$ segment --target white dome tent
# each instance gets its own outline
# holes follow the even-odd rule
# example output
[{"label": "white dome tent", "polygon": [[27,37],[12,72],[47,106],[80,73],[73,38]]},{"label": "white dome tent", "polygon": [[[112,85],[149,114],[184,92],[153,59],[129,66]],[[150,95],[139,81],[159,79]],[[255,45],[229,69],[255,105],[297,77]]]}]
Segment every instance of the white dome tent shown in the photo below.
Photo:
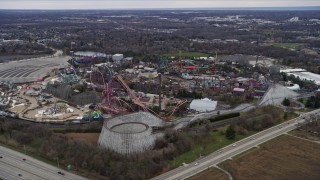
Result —
[{"label": "white dome tent", "polygon": [[190,107],[190,109],[200,112],[213,111],[216,109],[217,105],[217,101],[214,101],[207,98],[203,98],[205,99],[195,99],[191,102]]}]

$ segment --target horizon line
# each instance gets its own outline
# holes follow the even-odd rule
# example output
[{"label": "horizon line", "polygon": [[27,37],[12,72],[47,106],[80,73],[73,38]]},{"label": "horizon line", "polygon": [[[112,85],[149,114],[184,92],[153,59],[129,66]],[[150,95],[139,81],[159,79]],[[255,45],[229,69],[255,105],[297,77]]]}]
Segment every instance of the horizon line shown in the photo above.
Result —
[{"label": "horizon line", "polygon": [[100,8],[96,8],[80,9],[82,8],[77,9],[69,8],[64,9],[56,8],[58,9],[44,8],[24,9],[20,8],[16,9],[7,9],[9,8],[3,9],[0,6],[0,10],[41,10],[48,10],[57,11],[62,10],[60,11],[71,10],[79,10],[77,11],[86,10],[291,10],[289,9],[296,10],[320,10],[320,6],[290,6],[284,7],[286,6],[279,7],[281,6],[275,7],[266,7],[259,6],[255,7],[213,7],[207,8],[209,7],[197,8]]}]

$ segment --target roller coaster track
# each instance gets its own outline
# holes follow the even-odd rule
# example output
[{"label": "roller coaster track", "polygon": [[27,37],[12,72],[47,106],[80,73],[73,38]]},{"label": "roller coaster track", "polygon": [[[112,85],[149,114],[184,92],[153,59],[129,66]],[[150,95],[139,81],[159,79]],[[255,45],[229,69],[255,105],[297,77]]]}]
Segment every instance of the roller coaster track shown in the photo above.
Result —
[{"label": "roller coaster track", "polygon": [[[130,88],[124,81],[120,75],[119,74],[115,74],[115,78],[125,89],[130,95],[134,104],[138,105],[140,107],[145,111],[153,113],[153,114],[162,119],[167,119],[167,117],[160,116],[160,115],[144,105],[134,93]],[[177,104],[177,105],[173,110],[166,114],[169,114],[169,117],[171,117],[177,109],[187,102],[187,100],[185,100],[181,102]]]}]

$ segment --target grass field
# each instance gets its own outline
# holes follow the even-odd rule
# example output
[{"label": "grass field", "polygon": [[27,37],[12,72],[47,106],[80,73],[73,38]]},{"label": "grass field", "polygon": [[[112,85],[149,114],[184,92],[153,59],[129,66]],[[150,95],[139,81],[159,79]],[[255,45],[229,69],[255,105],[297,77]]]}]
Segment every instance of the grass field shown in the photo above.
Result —
[{"label": "grass field", "polygon": [[187,179],[190,180],[228,180],[228,176],[223,172],[220,170],[216,168],[211,168],[198,174]]},{"label": "grass field", "polygon": [[320,179],[320,144],[315,143],[289,136],[284,135],[269,142],[264,144],[258,149],[253,150],[249,153],[245,153],[230,160],[222,163],[218,166],[222,167],[232,175],[234,179],[255,179],[259,176],[259,179],[304,179],[313,180]]},{"label": "grass field", "polygon": [[72,138],[72,139],[85,142],[89,144],[96,145],[97,145],[100,134],[101,133],[66,133],[65,136],[69,137],[67,138]]},{"label": "grass field", "polygon": [[302,44],[298,43],[271,43],[269,44],[275,46],[273,47],[278,47],[288,49],[295,49],[295,50],[299,48]]},{"label": "grass field", "polygon": [[227,127],[227,126],[223,128],[219,128],[219,131],[214,132],[213,131],[208,134],[208,136],[210,136],[211,141],[210,141],[205,144],[199,144],[201,143],[195,144],[192,148],[192,150],[182,154],[173,160],[169,162],[171,166],[176,167],[177,167],[183,164],[181,163],[189,163],[195,160],[201,156],[204,156],[209,154],[223,147],[233,143],[244,138],[249,136],[255,133],[254,131],[250,132],[246,135],[239,135],[237,134],[235,139],[232,140],[226,139],[225,135],[219,133],[222,129],[224,132]]},{"label": "grass field", "polygon": [[[199,57],[209,57],[209,55],[204,53],[194,52],[181,52],[181,56],[184,58],[188,58]],[[178,51],[177,53],[172,53],[164,54],[161,56],[166,57],[180,57],[180,55]]]},{"label": "grass field", "polygon": [[[231,140],[226,138],[225,135],[220,133],[221,131],[225,132],[225,131],[228,126],[224,126],[226,127],[220,128],[216,131],[211,131],[209,132],[205,142],[198,141],[192,146],[191,150],[178,156],[173,160],[169,161],[170,166],[174,168],[180,166],[184,163],[189,163],[196,160],[197,159],[201,156],[204,156],[209,154],[221,148],[231,144],[242,139],[257,133],[257,131],[250,131],[245,135],[243,135],[237,134],[235,139]],[[258,108],[255,115],[252,115],[252,112],[247,112],[243,113],[242,112],[240,117],[247,116],[248,119],[250,119],[258,121],[268,117],[268,118],[272,118],[271,115],[267,114],[266,113],[263,109],[264,108]],[[281,123],[294,118],[298,116],[297,114],[293,113],[288,113],[287,115],[287,119],[284,119],[284,115],[285,113],[280,109],[276,107],[267,107],[270,109],[271,108],[275,111],[279,111],[279,113],[278,118],[274,119],[276,120],[276,124]],[[186,136],[190,138],[191,138],[187,132]]]}]

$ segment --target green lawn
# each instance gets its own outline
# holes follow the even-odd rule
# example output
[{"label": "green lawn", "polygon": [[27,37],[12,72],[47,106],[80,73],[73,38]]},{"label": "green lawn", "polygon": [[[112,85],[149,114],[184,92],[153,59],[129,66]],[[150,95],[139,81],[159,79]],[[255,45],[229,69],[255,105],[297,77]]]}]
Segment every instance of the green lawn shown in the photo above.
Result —
[{"label": "green lawn", "polygon": [[[204,53],[196,52],[181,52],[181,56],[184,58],[188,58],[199,57],[209,57],[209,55]],[[161,56],[166,57],[180,57],[180,55],[178,51],[177,53],[172,53],[164,54]]]},{"label": "green lawn", "polygon": [[[200,155],[203,156],[207,155],[221,148],[254,134],[258,132],[256,131],[249,131],[247,135],[242,135],[236,134],[236,138],[232,140],[227,139],[224,134],[219,133],[222,131],[225,132],[225,131],[228,126],[221,128],[218,129],[218,131],[212,131],[208,133],[208,141],[204,142],[198,142],[192,146],[191,150],[178,156],[173,160],[169,161],[169,163],[173,169],[174,168],[182,165],[182,163],[189,163],[193,161],[194,161],[200,157]],[[287,119],[284,119],[284,112],[281,112],[278,116],[277,121],[275,121],[276,124],[284,122],[294,118],[298,116],[297,114],[293,113],[288,113],[287,115]],[[266,114],[266,112],[262,109],[264,108],[259,108],[255,111],[258,113],[255,117],[250,117],[253,119],[258,120],[256,121],[262,120],[267,117],[268,118],[272,118],[270,114]],[[268,107],[268,109],[280,110],[281,108],[270,106],[272,107]],[[251,115],[249,114],[252,112],[248,112],[244,113],[241,113],[241,116]],[[191,136],[187,133],[186,137],[191,138]]]},{"label": "green lawn", "polygon": [[182,165],[182,163],[189,163],[195,160],[201,156],[199,155],[203,156],[207,155],[223,147],[233,143],[251,135],[255,134],[257,132],[252,131],[250,132],[246,135],[239,135],[237,134],[235,139],[231,140],[226,139],[225,135],[219,134],[222,129],[224,132],[227,127],[228,126],[221,128],[220,127],[218,131],[214,132],[212,131],[207,135],[211,137],[212,141],[206,144],[195,144],[190,151],[187,152],[177,157],[173,160],[168,163],[174,168]]}]

